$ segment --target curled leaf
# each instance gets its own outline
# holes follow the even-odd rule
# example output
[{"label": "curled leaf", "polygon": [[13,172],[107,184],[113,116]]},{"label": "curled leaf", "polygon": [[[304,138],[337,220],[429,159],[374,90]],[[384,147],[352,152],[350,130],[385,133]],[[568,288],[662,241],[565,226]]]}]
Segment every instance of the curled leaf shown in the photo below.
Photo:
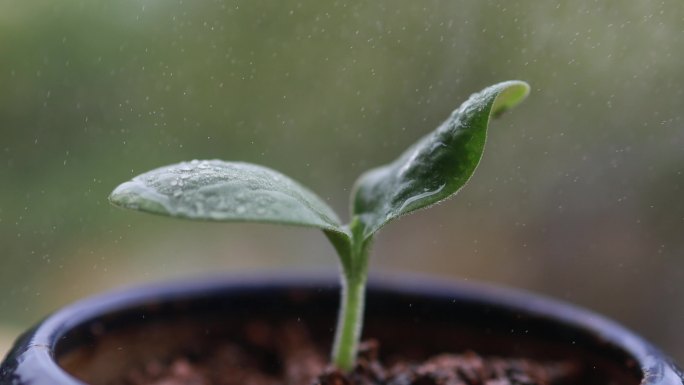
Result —
[{"label": "curled leaf", "polygon": [[352,215],[358,218],[360,224],[363,228],[364,237],[368,238],[388,222],[402,215],[424,208],[441,201],[455,194],[468,181],[478,164],[483,153],[490,116],[497,116],[519,103],[527,96],[529,89],[527,83],[520,81],[508,81],[491,86],[478,93],[474,94],[456,110],[435,130],[411,147],[392,163],[372,170],[362,175],[356,183],[353,194]]}]

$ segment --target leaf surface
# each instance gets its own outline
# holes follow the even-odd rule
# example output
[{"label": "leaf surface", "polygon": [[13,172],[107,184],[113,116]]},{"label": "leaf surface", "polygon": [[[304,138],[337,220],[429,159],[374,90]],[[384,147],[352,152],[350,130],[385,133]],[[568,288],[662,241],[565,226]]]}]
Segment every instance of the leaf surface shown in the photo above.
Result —
[{"label": "leaf surface", "polygon": [[168,216],[199,220],[222,221],[240,221],[285,224],[319,228],[327,232],[332,232],[338,235],[347,234],[333,210],[312,192],[290,178],[274,170],[265,167],[247,163],[216,160],[195,160],[162,167],[142,174],[118,186],[109,197],[110,201],[117,206]]},{"label": "leaf surface", "polygon": [[508,81],[491,86],[473,95],[456,110],[437,129],[421,139],[390,164],[371,170],[360,177],[353,190],[352,215],[357,218],[363,229],[363,236],[367,239],[388,222],[413,211],[424,208],[439,202],[453,195],[462,188],[472,175],[479,162],[483,152],[490,116],[497,116],[519,103],[527,96],[529,89],[527,83],[519,81]]}]

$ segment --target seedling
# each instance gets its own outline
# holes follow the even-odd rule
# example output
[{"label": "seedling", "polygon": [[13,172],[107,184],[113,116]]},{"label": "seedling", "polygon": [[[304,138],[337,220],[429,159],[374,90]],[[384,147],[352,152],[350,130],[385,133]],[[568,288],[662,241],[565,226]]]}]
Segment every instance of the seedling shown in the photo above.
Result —
[{"label": "seedling", "polygon": [[159,168],[140,175],[117,187],[109,198],[114,205],[152,213],[196,220],[273,223],[318,228],[322,230],[338,253],[341,266],[341,299],[332,360],[339,369],[347,371],[353,368],[362,326],[369,254],[375,235],[384,225],[401,216],[445,200],[462,188],[472,175],[482,155],[490,116],[496,117],[525,99],[530,87],[522,81],[508,81],[491,86],[473,95],[455,111],[435,130],[417,142],[392,163],[366,172],[356,182],[351,195],[351,222],[344,226],[331,208],[312,192],[283,174],[265,167],[248,163],[211,160],[184,162]]}]

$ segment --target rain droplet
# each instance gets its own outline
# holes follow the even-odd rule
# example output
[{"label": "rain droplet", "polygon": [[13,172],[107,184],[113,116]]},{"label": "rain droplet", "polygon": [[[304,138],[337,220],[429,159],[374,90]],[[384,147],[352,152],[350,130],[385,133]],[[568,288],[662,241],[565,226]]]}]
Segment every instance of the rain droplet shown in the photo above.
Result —
[{"label": "rain droplet", "polygon": [[246,210],[247,209],[243,206],[239,206],[236,208],[236,212],[239,214],[244,214]]}]

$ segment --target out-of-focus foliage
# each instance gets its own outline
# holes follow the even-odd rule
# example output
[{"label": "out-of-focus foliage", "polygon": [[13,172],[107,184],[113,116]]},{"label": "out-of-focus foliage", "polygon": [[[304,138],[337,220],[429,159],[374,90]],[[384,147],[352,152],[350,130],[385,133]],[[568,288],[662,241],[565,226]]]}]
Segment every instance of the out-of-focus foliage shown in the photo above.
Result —
[{"label": "out-of-focus foliage", "polygon": [[270,2],[262,1],[4,1],[0,3],[0,324],[22,329],[68,301],[119,285],[218,271],[235,274],[246,269],[312,265],[334,269],[334,252],[319,233],[271,227],[197,224],[190,231],[186,223],[121,212],[107,204],[107,195],[119,182],[161,165],[193,158],[243,160],[276,168],[315,190],[339,212],[346,212],[348,188],[362,171],[387,162],[434,127],[473,90],[509,78],[525,79],[534,87],[529,100],[504,121],[493,123],[483,163],[459,199],[395,224],[379,235],[373,263],[389,268],[492,281],[540,291],[590,307],[623,321],[684,361],[684,307],[684,149],[684,9],[680,1],[595,2],[481,1]]}]

